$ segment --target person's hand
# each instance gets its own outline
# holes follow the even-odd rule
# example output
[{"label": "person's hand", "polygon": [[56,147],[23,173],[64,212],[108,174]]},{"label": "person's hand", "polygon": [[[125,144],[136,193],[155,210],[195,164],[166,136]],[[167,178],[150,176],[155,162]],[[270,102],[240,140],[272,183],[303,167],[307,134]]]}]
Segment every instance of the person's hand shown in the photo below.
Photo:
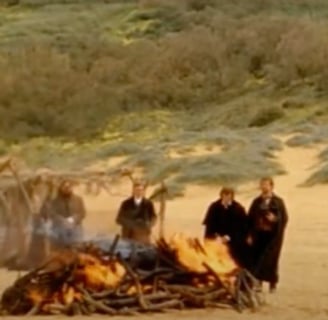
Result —
[{"label": "person's hand", "polygon": [[251,246],[252,244],[253,246],[253,238],[250,234],[246,239],[246,243]]},{"label": "person's hand", "polygon": [[268,212],[266,215],[267,219],[271,222],[275,222],[277,219],[277,218],[272,212]]},{"label": "person's hand", "polygon": [[69,217],[65,220],[70,224],[74,224],[75,221],[73,217]]},{"label": "person's hand", "polygon": [[75,225],[75,219],[73,217],[69,217],[65,219],[65,223],[66,227],[71,228]]}]

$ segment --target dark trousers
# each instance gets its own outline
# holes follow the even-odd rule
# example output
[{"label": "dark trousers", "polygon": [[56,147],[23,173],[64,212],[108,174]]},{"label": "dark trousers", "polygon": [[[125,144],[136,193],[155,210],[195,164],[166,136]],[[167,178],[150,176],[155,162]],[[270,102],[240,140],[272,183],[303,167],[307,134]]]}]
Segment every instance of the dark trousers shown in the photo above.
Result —
[{"label": "dark trousers", "polygon": [[266,232],[259,232],[254,240],[254,243],[251,249],[252,257],[252,262],[251,271],[258,280],[268,282],[273,285],[277,283],[279,279],[278,274],[278,258],[274,253],[272,246],[273,239],[271,234]]}]

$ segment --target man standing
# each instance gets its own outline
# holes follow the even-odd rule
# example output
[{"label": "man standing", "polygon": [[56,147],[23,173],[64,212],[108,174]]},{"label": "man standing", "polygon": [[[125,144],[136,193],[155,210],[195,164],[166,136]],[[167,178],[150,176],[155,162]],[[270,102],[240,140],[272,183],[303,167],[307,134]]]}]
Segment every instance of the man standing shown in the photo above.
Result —
[{"label": "man standing", "polygon": [[251,270],[256,278],[261,281],[269,282],[270,286],[270,292],[274,292],[276,288],[279,279],[278,270],[279,259],[283,242],[285,229],[288,221],[288,216],[284,201],[273,192],[274,184],[273,179],[269,177],[265,177],[260,180],[261,195],[254,200],[251,205],[248,216],[249,222],[249,234],[247,241],[251,249],[253,261],[251,268]]},{"label": "man standing", "polygon": [[116,221],[121,227],[122,229],[121,233],[123,238],[133,240],[147,244],[151,243],[151,233],[152,229],[155,224],[157,219],[153,203],[149,200],[145,198],[145,184],[139,182],[135,182],[133,186],[133,192],[131,197],[122,202],[119,211]]},{"label": "man standing", "polygon": [[237,263],[242,266],[246,266],[246,228],[247,218],[245,210],[243,206],[234,200],[234,190],[231,188],[223,188],[220,193],[220,198],[209,206],[203,224],[205,227],[205,239],[215,239],[219,237],[226,243],[229,245],[230,251]]},{"label": "man standing", "polygon": [[73,184],[69,181],[63,181],[59,187],[57,195],[54,199],[50,199],[46,200],[41,210],[41,215],[46,221],[50,221],[51,225],[51,230],[55,239],[55,245],[62,246],[73,244],[81,240],[82,236],[82,222],[86,215],[86,211],[83,199],[73,192]]}]

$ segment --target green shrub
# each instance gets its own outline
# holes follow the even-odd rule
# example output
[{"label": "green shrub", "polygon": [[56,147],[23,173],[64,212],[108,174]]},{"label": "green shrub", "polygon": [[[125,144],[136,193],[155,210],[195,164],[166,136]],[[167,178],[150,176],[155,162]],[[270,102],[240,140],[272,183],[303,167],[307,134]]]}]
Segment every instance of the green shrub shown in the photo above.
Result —
[{"label": "green shrub", "polygon": [[[312,100],[325,98],[328,78],[326,70],[327,42],[327,28],[328,4],[323,1],[297,0],[277,1],[270,0],[242,1],[214,0],[200,1],[186,0],[105,1],[87,2],[83,0],[54,1],[22,0],[22,6],[14,10],[8,9],[1,10],[0,57],[0,134],[5,140],[20,141],[34,137],[47,136],[82,140],[93,138],[100,134],[115,117],[129,113],[156,110],[163,110],[193,115],[187,130],[201,132],[211,127],[224,125],[235,128],[250,126],[261,127],[272,124],[293,112],[299,112],[303,107],[303,101],[297,94],[283,103],[281,108],[268,106],[281,102],[281,96],[287,96],[291,90],[302,92],[306,91]],[[313,112],[309,103],[309,108],[300,117],[313,119],[324,118],[326,114],[325,106],[319,107]],[[140,122],[131,121],[131,130],[141,131],[145,125]]]},{"label": "green shrub", "polygon": [[267,108],[259,111],[251,121],[249,124],[250,127],[262,127],[272,123],[279,119],[283,118],[284,114],[283,110],[279,108],[275,108],[271,107],[272,108]]},{"label": "green shrub", "polygon": [[314,173],[307,179],[303,185],[306,186],[311,186],[319,184],[327,184],[328,182],[328,164],[325,164],[322,168]]}]

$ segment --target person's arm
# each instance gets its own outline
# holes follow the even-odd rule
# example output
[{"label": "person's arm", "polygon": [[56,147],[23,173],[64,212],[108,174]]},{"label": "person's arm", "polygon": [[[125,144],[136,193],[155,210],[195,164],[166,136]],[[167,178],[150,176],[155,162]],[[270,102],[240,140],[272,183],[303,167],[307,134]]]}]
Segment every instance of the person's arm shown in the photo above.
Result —
[{"label": "person's arm", "polygon": [[241,240],[245,241],[246,235],[247,237],[248,227],[248,219],[247,214],[245,209],[241,204],[237,203],[235,211],[235,218],[234,216],[235,221],[232,225],[232,229],[229,234],[228,234],[231,239],[236,238],[233,240]]},{"label": "person's arm", "polygon": [[250,224],[254,223],[254,219],[256,214],[257,206],[257,200],[255,200],[257,199],[253,200],[248,211],[248,223]]},{"label": "person's arm", "polygon": [[289,218],[288,212],[284,201],[283,199],[279,199],[281,200],[280,203],[280,207],[282,219],[282,223],[284,227],[287,225]]},{"label": "person's arm", "polygon": [[211,204],[208,209],[206,213],[205,217],[202,224],[205,226],[204,237],[206,239],[212,239],[216,238],[217,234],[216,229],[215,231],[215,226],[213,222],[214,206],[215,205]]},{"label": "person's arm", "polygon": [[276,198],[274,203],[275,207],[272,214],[271,214],[274,219],[274,222],[276,222],[276,232],[278,233],[282,232],[286,225],[288,221],[288,215],[286,207],[284,202],[283,199],[279,198]]},{"label": "person's arm", "polygon": [[125,221],[126,211],[126,203],[125,201],[121,203],[116,219],[116,223],[121,226],[123,226]]},{"label": "person's arm", "polygon": [[247,244],[251,245],[253,242],[253,233],[255,228],[256,218],[256,213],[258,204],[257,203],[257,199],[256,199],[254,200],[253,200],[249,209],[248,212],[245,225],[246,230],[246,240]]},{"label": "person's arm", "polygon": [[116,222],[118,225],[130,228],[136,228],[140,224],[136,219],[131,217],[131,208],[128,201],[123,201],[119,209],[118,214],[116,218]]},{"label": "person's arm", "polygon": [[157,216],[155,210],[153,202],[149,200],[149,221],[150,227],[152,227],[156,224],[157,220]]}]

